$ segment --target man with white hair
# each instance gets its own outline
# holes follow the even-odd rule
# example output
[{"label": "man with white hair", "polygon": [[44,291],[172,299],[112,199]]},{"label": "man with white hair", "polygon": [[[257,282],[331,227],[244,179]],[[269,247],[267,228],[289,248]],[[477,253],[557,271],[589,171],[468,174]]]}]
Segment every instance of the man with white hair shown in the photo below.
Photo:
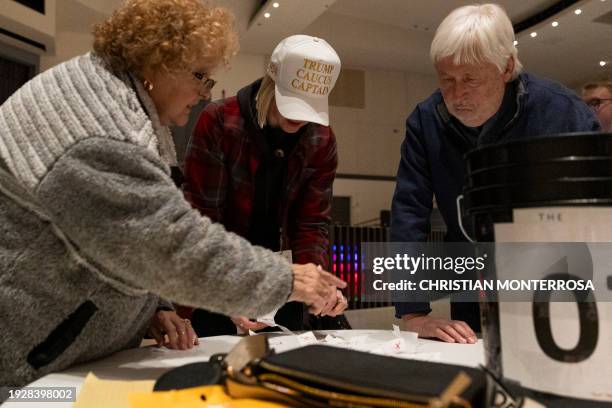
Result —
[{"label": "man with white hair", "polygon": [[[447,226],[446,242],[465,241],[458,224],[456,202],[464,183],[464,154],[475,147],[491,143],[550,134],[579,131],[597,131],[600,127],[595,115],[577,95],[560,84],[524,73],[517,55],[512,24],[504,10],[496,4],[462,6],[451,12],[438,27],[431,46],[431,58],[437,73],[440,88],[427,99],[419,104],[407,120],[405,140],[402,145],[391,217],[391,240],[395,242],[414,242],[425,241],[429,232],[433,196]],[[428,303],[396,303],[396,315],[403,320],[406,328],[424,337],[438,338],[446,342],[471,343],[476,341],[475,331],[480,331],[478,305],[471,303],[451,303],[451,320],[430,316],[431,307]]]}]

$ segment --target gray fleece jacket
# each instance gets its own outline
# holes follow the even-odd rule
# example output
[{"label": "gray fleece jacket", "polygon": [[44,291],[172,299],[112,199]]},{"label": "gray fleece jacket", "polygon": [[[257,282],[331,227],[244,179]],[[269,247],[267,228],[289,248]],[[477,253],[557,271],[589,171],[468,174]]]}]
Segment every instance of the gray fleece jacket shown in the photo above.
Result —
[{"label": "gray fleece jacket", "polygon": [[48,70],[27,83],[0,107],[0,346],[0,385],[20,386],[50,372],[138,345],[161,296],[172,301],[230,315],[260,316],[282,305],[290,294],[292,279],[291,266],[282,258],[265,249],[252,246],[245,240],[203,217],[187,203],[170,178],[167,163],[173,159],[174,150],[167,128],[161,126],[153,105],[146,92],[128,76],[114,76],[94,54],[86,54]]}]

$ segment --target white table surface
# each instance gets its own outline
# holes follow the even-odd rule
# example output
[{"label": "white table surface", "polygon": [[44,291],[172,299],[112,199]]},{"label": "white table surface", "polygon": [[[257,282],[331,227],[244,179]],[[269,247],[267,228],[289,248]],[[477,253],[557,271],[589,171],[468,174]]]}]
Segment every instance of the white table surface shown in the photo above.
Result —
[{"label": "white table surface", "polygon": [[[207,361],[211,355],[228,352],[242,338],[238,336],[218,336],[199,339],[200,345],[190,350],[172,350],[150,346],[126,350],[102,359],[69,368],[61,372],[49,374],[28,385],[35,387],[76,387],[78,392],[87,374],[92,371],[99,379],[114,380],[154,380],[170,369],[189,363]],[[484,353],[482,339],[475,344],[451,344],[432,340],[418,339],[417,351],[424,353],[440,353],[439,362],[469,366],[474,367],[484,363]],[[314,333],[318,335],[332,334],[344,338],[366,335],[378,341],[393,339],[393,334],[391,330],[347,330],[345,331],[319,331]],[[50,403],[9,402],[2,404],[3,408],[16,408],[41,407],[46,404],[54,408],[66,408],[71,407],[73,403]]]}]

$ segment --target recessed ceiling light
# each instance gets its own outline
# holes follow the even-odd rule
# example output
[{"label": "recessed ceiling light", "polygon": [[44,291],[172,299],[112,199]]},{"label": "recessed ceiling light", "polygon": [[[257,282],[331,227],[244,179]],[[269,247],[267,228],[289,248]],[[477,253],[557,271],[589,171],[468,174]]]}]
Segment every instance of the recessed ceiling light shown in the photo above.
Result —
[{"label": "recessed ceiling light", "polygon": [[608,64],[607,63],[606,61],[600,61],[599,64],[602,68],[603,67]]},{"label": "recessed ceiling light", "polygon": [[556,21],[554,21],[551,23],[552,27],[556,27],[560,24]]},{"label": "recessed ceiling light", "polygon": [[537,36],[537,32],[533,32],[529,35],[533,38],[535,38]]},{"label": "recessed ceiling light", "polygon": [[577,15],[579,15],[583,12],[582,11],[581,9],[577,9],[573,12]]},{"label": "recessed ceiling light", "polygon": [[266,12],[264,15],[265,18],[269,18],[271,16],[270,13]]},{"label": "recessed ceiling light", "polygon": [[279,4],[280,3],[277,2],[273,3],[273,7],[276,8],[280,7],[279,6]]},{"label": "recessed ceiling light", "polygon": [[516,40],[514,40],[514,44],[515,46],[518,45],[518,41]]}]

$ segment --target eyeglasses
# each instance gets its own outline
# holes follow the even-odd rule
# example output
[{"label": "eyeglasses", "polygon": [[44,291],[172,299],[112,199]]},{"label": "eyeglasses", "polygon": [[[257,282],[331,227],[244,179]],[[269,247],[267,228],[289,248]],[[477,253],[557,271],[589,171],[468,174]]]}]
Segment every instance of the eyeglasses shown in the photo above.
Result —
[{"label": "eyeglasses", "polygon": [[208,77],[205,73],[197,72],[193,72],[192,74],[194,78],[198,80],[200,82],[202,91],[206,93],[210,92],[217,82],[217,81],[213,79]]},{"label": "eyeglasses", "polygon": [[588,106],[595,110],[598,110],[604,102],[608,101],[612,101],[612,98],[594,98],[587,101],[586,102]]}]

